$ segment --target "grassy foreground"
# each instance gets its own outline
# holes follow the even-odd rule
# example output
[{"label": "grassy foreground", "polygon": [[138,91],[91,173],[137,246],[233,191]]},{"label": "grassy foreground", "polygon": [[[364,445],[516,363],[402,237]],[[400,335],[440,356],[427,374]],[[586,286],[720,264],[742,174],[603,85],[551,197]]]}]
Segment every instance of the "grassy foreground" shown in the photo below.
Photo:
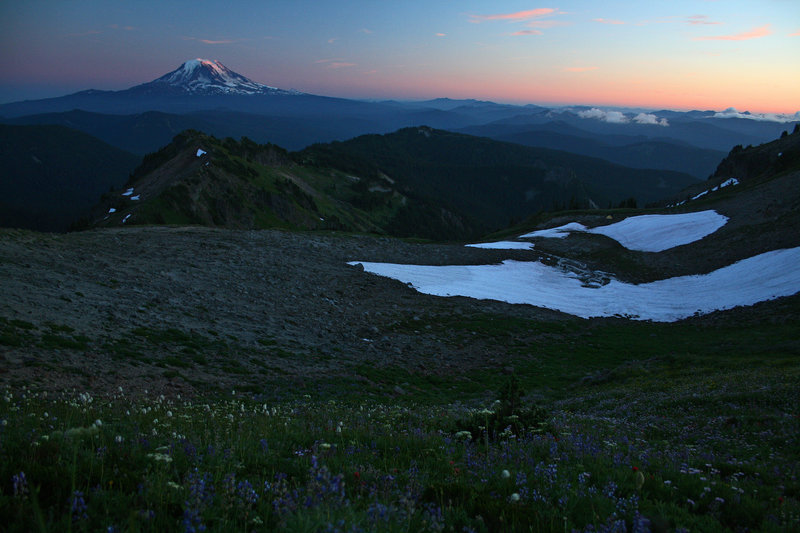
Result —
[{"label": "grassy foreground", "polygon": [[[494,397],[473,391],[478,375],[441,377],[433,385],[427,377],[398,372],[394,382],[375,371],[364,390],[318,387],[311,395],[224,391],[190,399],[122,389],[112,396],[94,397],[91,391],[42,392],[24,387],[0,389],[0,530],[17,531],[526,531],[794,531],[800,530],[800,371],[794,312],[787,320],[664,324],[607,322],[588,330],[554,325],[558,333],[518,350],[514,375],[486,371],[482,377],[497,392]],[[530,327],[526,322],[471,323],[468,329],[504,342]],[[391,398],[395,384],[419,392]],[[382,397],[374,386],[386,386]]]}]

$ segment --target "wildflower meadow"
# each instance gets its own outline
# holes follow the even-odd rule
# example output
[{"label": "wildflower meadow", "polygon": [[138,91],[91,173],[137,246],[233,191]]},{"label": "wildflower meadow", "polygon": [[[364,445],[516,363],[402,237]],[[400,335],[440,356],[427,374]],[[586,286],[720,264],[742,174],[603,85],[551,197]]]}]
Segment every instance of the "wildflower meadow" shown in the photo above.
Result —
[{"label": "wildflower meadow", "polygon": [[5,389],[0,398],[0,522],[7,531],[475,531],[789,531],[800,529],[797,371],[782,372],[733,372],[697,380],[682,374],[655,382],[637,379],[617,387],[584,392],[579,396],[531,404],[514,377],[486,404],[349,401],[304,396],[279,402],[233,391],[204,400],[120,391],[105,398],[81,390],[57,394]]}]

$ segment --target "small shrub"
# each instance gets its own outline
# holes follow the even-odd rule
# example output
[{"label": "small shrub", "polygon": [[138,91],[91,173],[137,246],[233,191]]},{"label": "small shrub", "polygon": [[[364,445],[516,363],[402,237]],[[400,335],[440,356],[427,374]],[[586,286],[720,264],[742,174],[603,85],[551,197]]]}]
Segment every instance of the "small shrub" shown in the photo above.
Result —
[{"label": "small shrub", "polygon": [[486,435],[489,440],[498,440],[513,435],[519,436],[529,432],[541,432],[546,430],[548,417],[547,412],[541,407],[537,405],[526,405],[523,399],[524,393],[516,377],[512,375],[501,388],[491,409],[485,409],[472,413],[470,417],[456,421],[457,431],[468,431],[474,440],[478,440],[482,435]]}]

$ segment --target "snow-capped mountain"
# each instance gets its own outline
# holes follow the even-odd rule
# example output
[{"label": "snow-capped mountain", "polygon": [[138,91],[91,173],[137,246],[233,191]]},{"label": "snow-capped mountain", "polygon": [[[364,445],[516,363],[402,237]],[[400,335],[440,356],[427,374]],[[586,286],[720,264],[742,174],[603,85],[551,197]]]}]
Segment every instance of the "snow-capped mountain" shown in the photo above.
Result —
[{"label": "snow-capped mountain", "polygon": [[131,91],[148,93],[159,92],[165,92],[198,95],[251,95],[300,94],[295,91],[289,91],[265,85],[254,81],[229,69],[217,60],[212,60],[197,58],[185,62],[178,68],[150,82],[131,88]]}]

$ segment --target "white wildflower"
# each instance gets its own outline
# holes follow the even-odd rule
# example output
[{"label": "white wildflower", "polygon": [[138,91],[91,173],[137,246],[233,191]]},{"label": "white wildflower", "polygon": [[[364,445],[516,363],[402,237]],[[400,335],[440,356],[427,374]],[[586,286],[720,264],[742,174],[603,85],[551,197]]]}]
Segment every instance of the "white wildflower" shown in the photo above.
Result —
[{"label": "white wildflower", "polygon": [[504,469],[501,473],[501,477],[504,479],[506,479],[510,478],[510,473],[509,471]]}]

